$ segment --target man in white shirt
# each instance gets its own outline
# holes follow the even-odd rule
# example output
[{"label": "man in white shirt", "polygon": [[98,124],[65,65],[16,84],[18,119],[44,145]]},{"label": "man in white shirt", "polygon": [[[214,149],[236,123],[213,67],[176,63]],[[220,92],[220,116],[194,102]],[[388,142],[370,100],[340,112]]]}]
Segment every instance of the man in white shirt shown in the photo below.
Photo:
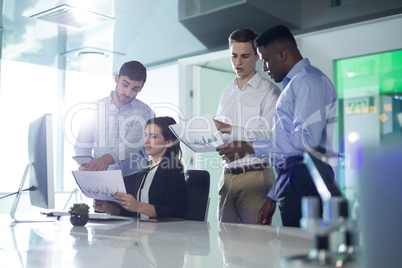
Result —
[{"label": "man in white shirt", "polygon": [[108,96],[95,102],[97,108],[91,112],[91,119],[80,128],[74,148],[77,156],[93,156],[94,159],[80,167],[80,170],[97,171],[108,170],[121,170],[125,177],[138,172],[146,167],[146,159],[149,157],[145,154],[144,139],[144,132],[147,121],[156,116],[149,106],[136,98],[138,94],[143,88],[146,81],[147,73],[146,67],[141,63],[137,61],[130,61],[123,64],[115,78],[116,87]]},{"label": "man in white shirt", "polygon": [[[225,88],[221,96],[215,120],[216,127],[222,132],[230,135],[229,141],[237,140],[250,141],[268,139],[277,100],[281,92],[278,87],[261,76],[255,69],[256,63],[259,57],[253,43],[257,35],[252,29],[240,29],[231,33],[229,37],[229,45],[231,56],[232,66],[236,74],[232,84]],[[256,224],[258,219],[258,212],[266,198],[266,194],[274,183],[274,173],[266,160],[252,155],[248,155],[231,163],[224,163],[224,170],[219,185],[218,220],[222,222],[243,223]]]}]

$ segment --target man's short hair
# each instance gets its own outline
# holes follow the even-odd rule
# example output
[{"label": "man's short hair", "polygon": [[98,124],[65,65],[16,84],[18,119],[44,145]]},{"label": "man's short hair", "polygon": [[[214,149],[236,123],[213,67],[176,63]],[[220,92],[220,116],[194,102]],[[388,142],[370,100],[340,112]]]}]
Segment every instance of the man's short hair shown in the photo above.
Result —
[{"label": "man's short hair", "polygon": [[145,66],[141,63],[137,61],[128,61],[130,62],[125,62],[121,67],[119,71],[119,76],[128,76],[131,80],[138,81],[142,81],[144,85],[147,77],[147,71]]},{"label": "man's short hair", "polygon": [[230,35],[228,39],[229,43],[229,47],[231,46],[233,42],[240,42],[244,43],[251,42],[255,54],[257,54],[256,48],[254,45],[254,41],[258,35],[254,30],[250,29],[239,29],[234,31],[230,34]]},{"label": "man's short hair", "polygon": [[277,25],[267,30],[257,37],[254,42],[256,47],[266,46],[272,44],[276,42],[280,42],[284,45],[291,47],[297,47],[297,44],[295,40],[293,35],[287,27],[283,25]]}]

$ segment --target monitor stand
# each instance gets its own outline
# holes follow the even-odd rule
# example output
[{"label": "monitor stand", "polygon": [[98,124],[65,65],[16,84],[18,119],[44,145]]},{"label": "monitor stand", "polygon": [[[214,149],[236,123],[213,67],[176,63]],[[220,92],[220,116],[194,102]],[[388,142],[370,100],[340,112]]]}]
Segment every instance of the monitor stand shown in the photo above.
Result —
[{"label": "monitor stand", "polygon": [[46,218],[46,216],[40,215],[36,215],[38,216],[33,215],[19,216],[17,220],[16,213],[19,202],[21,196],[23,191],[23,187],[25,183],[28,173],[30,169],[33,164],[33,162],[29,162],[26,167],[17,192],[16,197],[11,208],[10,213],[11,218],[13,218],[15,222],[24,222],[28,223],[33,222],[54,222],[55,220],[56,219]]}]

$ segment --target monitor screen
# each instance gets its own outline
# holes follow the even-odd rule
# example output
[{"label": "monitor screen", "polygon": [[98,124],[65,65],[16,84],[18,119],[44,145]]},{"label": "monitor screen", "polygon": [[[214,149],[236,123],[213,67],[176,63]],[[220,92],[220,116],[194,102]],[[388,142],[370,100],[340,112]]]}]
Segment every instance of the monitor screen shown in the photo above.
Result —
[{"label": "monitor screen", "polygon": [[31,188],[29,192],[30,200],[31,205],[47,209],[54,209],[55,205],[53,155],[53,139],[52,116],[51,114],[46,114],[31,122],[29,126],[28,137],[28,157],[29,161],[25,169],[16,198],[11,209],[10,214],[12,218],[18,221],[15,216],[20,197],[24,187],[25,181],[29,173],[29,184],[28,188]]},{"label": "monitor screen", "polygon": [[29,187],[35,186],[35,190],[29,192],[31,205],[47,209],[54,209],[55,204],[54,187],[53,153],[53,139],[52,116],[51,114],[47,114],[30,123],[28,138],[28,157],[29,161],[32,165],[29,175]]}]

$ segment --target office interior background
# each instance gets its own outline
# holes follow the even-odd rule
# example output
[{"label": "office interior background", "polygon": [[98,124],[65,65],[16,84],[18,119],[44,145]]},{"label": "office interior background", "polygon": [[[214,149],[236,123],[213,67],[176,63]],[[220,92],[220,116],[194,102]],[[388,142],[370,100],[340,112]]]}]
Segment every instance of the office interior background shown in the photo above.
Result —
[{"label": "office interior background", "polygon": [[[359,167],[356,163],[360,156],[355,147],[401,145],[402,100],[402,2],[398,0],[291,0],[287,1],[263,0],[156,0],[149,1],[129,0],[46,0],[0,0],[1,15],[0,24],[1,63],[0,68],[0,140],[2,151],[0,158],[1,168],[1,196],[17,190],[27,162],[27,136],[29,123],[45,113],[53,113],[56,199],[56,210],[61,210],[66,206],[78,201],[89,202],[77,190],[71,171],[78,168],[72,157],[74,140],[78,127],[85,118],[85,105],[110,93],[115,87],[114,76],[124,62],[136,59],[148,67],[148,79],[138,98],[152,107],[158,116],[171,115],[177,120],[201,114],[215,115],[221,91],[234,80],[226,37],[237,28],[252,28],[259,33],[277,24],[286,24],[294,33],[302,54],[332,80],[338,92],[338,117],[335,129],[335,150],[342,156],[333,164],[338,184],[349,199],[353,199],[358,191]],[[190,169],[207,169],[211,175],[210,205],[208,221],[216,222],[218,183],[222,170],[220,156],[216,153],[194,154],[184,146],[184,164]],[[1,200],[0,213],[9,213],[13,198]],[[19,204],[19,211],[33,211],[25,194]],[[260,73],[262,66],[260,61],[257,66]],[[281,224],[277,217],[273,224]]]}]

